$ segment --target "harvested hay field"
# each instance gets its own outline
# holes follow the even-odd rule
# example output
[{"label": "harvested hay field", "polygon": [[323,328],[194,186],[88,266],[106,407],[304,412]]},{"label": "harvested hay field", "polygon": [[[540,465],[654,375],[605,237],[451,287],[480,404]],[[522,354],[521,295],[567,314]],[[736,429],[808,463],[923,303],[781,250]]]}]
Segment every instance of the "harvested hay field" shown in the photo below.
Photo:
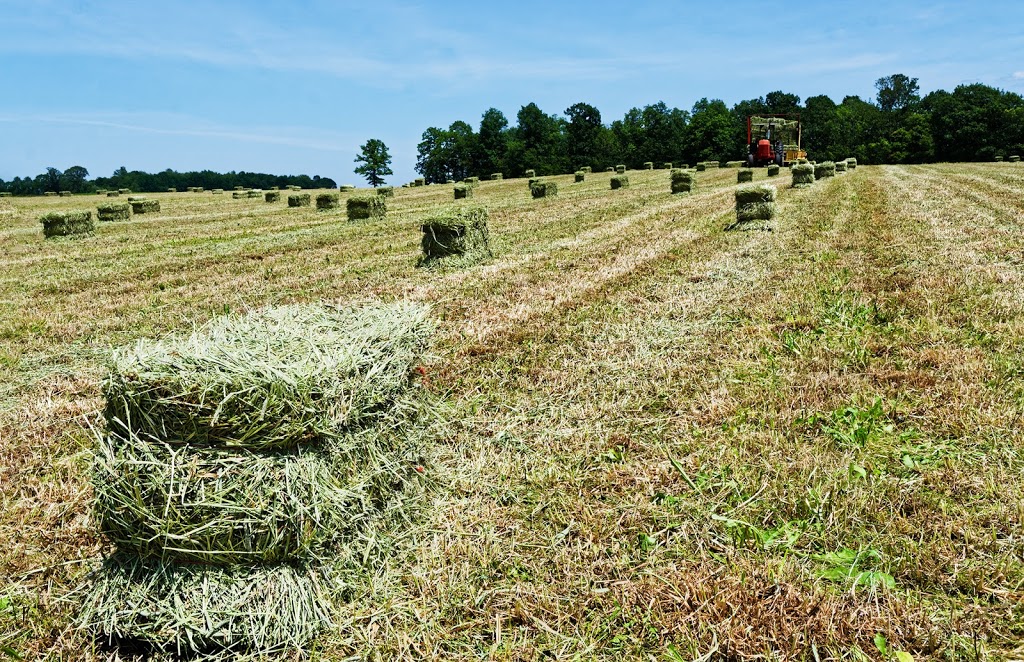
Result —
[{"label": "harvested hay field", "polygon": [[[85,241],[44,241],[38,218],[67,200],[39,197],[0,201],[0,260],[0,527],[7,541],[0,556],[0,645],[28,659],[110,658],[75,622],[95,559],[111,551],[92,514],[90,426],[101,427],[107,350],[199,326],[222,315],[282,303],[362,301],[365,297],[431,303],[438,328],[432,359],[416,378],[444,403],[430,504],[371,577],[339,597],[330,625],[320,630],[312,657],[325,659],[884,660],[905,652],[917,660],[1020,659],[1024,654],[1024,538],[1020,535],[1024,476],[1024,435],[1019,424],[1023,345],[1024,170],[1003,162],[920,166],[862,166],[804,189],[790,187],[797,168],[780,171],[773,232],[725,232],[735,213],[736,172],[707,168],[690,195],[671,195],[663,171],[630,171],[630,187],[609,191],[608,176],[554,175],[560,194],[537,204],[516,177],[479,186],[471,203],[487,207],[492,259],[460,269],[417,270],[424,222],[453,200],[450,185],[404,189],[389,202],[387,223],[343,223],[310,207],[240,204],[218,196],[160,193],[165,215],[100,225]],[[242,582],[255,605],[286,594],[274,581]],[[96,619],[107,619],[129,595],[114,584]],[[287,620],[310,611],[287,602],[269,614]]]}]

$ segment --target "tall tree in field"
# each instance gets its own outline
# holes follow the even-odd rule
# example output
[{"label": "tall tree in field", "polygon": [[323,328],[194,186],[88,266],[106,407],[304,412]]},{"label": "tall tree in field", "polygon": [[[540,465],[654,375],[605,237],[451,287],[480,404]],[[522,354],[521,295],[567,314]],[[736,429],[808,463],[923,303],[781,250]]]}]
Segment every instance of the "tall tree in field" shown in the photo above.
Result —
[{"label": "tall tree in field", "polygon": [[89,174],[87,169],[78,165],[67,168],[63,173],[61,179],[62,190],[68,190],[77,193],[82,192],[85,188],[85,183]]},{"label": "tall tree in field", "polygon": [[394,175],[390,166],[392,159],[385,144],[380,139],[369,139],[361,148],[361,153],[355,157],[355,162],[363,164],[354,169],[355,173],[364,176],[369,184],[375,188],[383,184],[385,176]]},{"label": "tall tree in field", "polygon": [[599,142],[604,129],[600,112],[597,108],[589,104],[581,102],[573,105],[566,109],[565,113],[569,120],[566,129],[567,149],[572,167],[590,166],[594,168],[600,168],[598,160]]}]

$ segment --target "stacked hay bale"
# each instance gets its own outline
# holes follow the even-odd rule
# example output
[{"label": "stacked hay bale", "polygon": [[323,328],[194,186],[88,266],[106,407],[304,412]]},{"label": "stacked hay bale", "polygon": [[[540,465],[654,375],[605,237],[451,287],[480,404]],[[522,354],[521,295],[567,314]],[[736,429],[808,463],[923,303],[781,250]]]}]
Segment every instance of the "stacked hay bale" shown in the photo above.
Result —
[{"label": "stacked hay bale", "polygon": [[344,184],[339,186],[339,191],[342,192],[351,192],[355,190],[357,188],[353,185],[348,184]]},{"label": "stacked hay bale", "polygon": [[534,178],[536,177],[536,173],[534,169],[529,169],[525,170],[524,175],[527,178]]},{"label": "stacked hay bale", "polygon": [[101,531],[117,550],[104,561],[81,605],[80,625],[105,640],[189,658],[223,654],[264,655],[302,648],[330,623],[343,572],[353,576],[363,559],[379,559],[381,546],[423,502],[419,474],[427,449],[418,417],[422,396],[411,377],[424,352],[431,329],[426,308],[412,303],[349,308],[297,304],[216,320],[189,335],[139,343],[115,352],[104,384],[106,428],[97,437],[93,477],[95,511]]},{"label": "stacked hay bale", "polygon": [[324,193],[316,196],[316,208],[319,210],[328,210],[340,208],[340,194],[336,193]]},{"label": "stacked hay bale", "polygon": [[39,218],[43,226],[43,233],[45,238],[88,235],[93,233],[95,228],[91,211],[80,211],[50,212]]},{"label": "stacked hay bale", "polygon": [[780,175],[780,166],[774,163],[767,166],[767,177],[774,177]]},{"label": "stacked hay bale", "polygon": [[670,174],[671,182],[671,194],[684,193],[691,193],[695,184],[695,178],[694,173],[688,170],[680,169],[673,169]]},{"label": "stacked hay bale", "polygon": [[129,199],[133,214],[143,214],[156,212],[160,212],[160,203],[158,200],[148,199],[139,199],[133,200]]},{"label": "stacked hay bale", "polygon": [[585,182],[585,171],[579,170],[574,173],[574,182],[576,183]]},{"label": "stacked hay bale", "polygon": [[737,183],[748,183],[753,181],[753,177],[754,173],[752,169],[746,168],[742,168],[737,173]]},{"label": "stacked hay bale", "polygon": [[311,198],[310,194],[292,194],[288,196],[288,206],[296,208],[299,207],[308,207],[311,203]]},{"label": "stacked hay bale", "polygon": [[1018,155],[1012,155],[1008,157],[1008,162],[1012,163],[1016,163],[1020,162],[1020,156]]},{"label": "stacked hay bale", "polygon": [[558,191],[557,184],[552,181],[536,181],[531,185],[530,189],[532,197],[536,199],[538,198],[549,197],[556,195]]},{"label": "stacked hay bale", "polygon": [[856,158],[852,157],[846,159],[847,169],[852,170],[856,169],[858,162]]},{"label": "stacked hay bale", "polygon": [[610,178],[610,186],[612,190],[623,188],[629,186],[629,177],[623,174],[619,174]]},{"label": "stacked hay bale", "polygon": [[791,167],[792,179],[792,188],[809,188],[814,184],[815,180],[814,166],[807,163],[796,163]]},{"label": "stacked hay bale", "polygon": [[474,265],[492,256],[489,246],[489,234],[487,225],[488,213],[486,209],[478,206],[461,205],[442,209],[424,222],[421,227],[423,234],[421,242],[422,255],[416,266],[431,267],[449,266],[458,267]]},{"label": "stacked hay bale", "polygon": [[264,201],[267,203],[275,203],[280,201],[281,196],[279,190],[273,190],[267,191],[264,195]]},{"label": "stacked hay bale", "polygon": [[474,187],[467,184],[456,184],[454,187],[454,199],[458,200],[463,199],[472,198],[473,196]]},{"label": "stacked hay bale", "polygon": [[414,186],[419,187],[425,186],[426,184],[426,180],[422,177],[418,177],[420,178],[415,178],[414,182]]},{"label": "stacked hay bale", "polygon": [[622,164],[619,164],[615,166],[615,172],[620,175],[624,174],[626,170],[626,166]]},{"label": "stacked hay bale", "polygon": [[773,186],[765,184],[752,184],[737,188],[735,193],[736,209],[736,226],[758,220],[768,221],[774,218],[777,210],[776,199],[778,190]]},{"label": "stacked hay bale", "polygon": [[835,173],[839,174],[840,173],[845,173],[847,169],[847,163],[844,161],[837,161],[834,165],[835,169]]},{"label": "stacked hay bale", "polygon": [[97,219],[100,221],[120,221],[129,220],[132,215],[132,203],[116,203],[97,206]]},{"label": "stacked hay bale", "polygon": [[503,180],[503,173],[498,172],[500,173],[492,173],[489,178],[493,181],[499,181]]},{"label": "stacked hay bale", "polygon": [[828,161],[813,165],[815,180],[819,180],[834,177],[836,171],[834,162]]},{"label": "stacked hay bale", "polygon": [[389,198],[394,197],[394,186],[381,186],[376,189],[376,194],[382,197]]},{"label": "stacked hay bale", "polygon": [[673,163],[671,162],[664,162],[662,167],[664,168],[662,169],[672,170],[673,168]]},{"label": "stacked hay bale", "polygon": [[251,199],[259,199],[263,197],[263,191],[260,189],[251,189],[246,191],[246,196]]},{"label": "stacked hay bale", "polygon": [[704,164],[707,169],[716,169],[720,168],[720,161],[705,161]]},{"label": "stacked hay bale", "polygon": [[0,191],[0,197],[12,197],[12,193],[8,191]]},{"label": "stacked hay bale", "polygon": [[347,216],[350,221],[361,220],[381,220],[385,218],[387,209],[386,198],[375,195],[370,196],[356,196],[350,197],[347,201]]},{"label": "stacked hay bale", "polygon": [[643,167],[644,169],[649,170],[653,170],[654,166],[653,162],[644,162]]}]

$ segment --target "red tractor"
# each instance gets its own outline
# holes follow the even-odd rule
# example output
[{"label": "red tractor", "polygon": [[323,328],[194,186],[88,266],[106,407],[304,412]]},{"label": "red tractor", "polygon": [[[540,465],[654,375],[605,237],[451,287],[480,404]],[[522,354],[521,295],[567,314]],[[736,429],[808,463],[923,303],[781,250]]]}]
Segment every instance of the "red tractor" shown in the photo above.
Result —
[{"label": "red tractor", "polygon": [[785,115],[748,116],[748,148],[747,163],[748,167],[762,167],[774,163],[782,166],[790,164],[799,158],[806,158],[806,154],[800,147],[802,134],[799,116]]}]

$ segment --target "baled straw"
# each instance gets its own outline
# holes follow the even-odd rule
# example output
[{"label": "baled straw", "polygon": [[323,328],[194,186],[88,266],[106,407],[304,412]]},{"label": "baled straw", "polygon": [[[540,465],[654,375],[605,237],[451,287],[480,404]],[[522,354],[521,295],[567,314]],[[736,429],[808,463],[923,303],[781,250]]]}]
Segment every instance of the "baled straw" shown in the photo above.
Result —
[{"label": "baled straw", "polygon": [[771,220],[775,216],[777,209],[776,201],[777,189],[773,186],[765,184],[751,184],[737,188],[735,192],[736,210],[736,223],[744,223],[756,220]]}]

